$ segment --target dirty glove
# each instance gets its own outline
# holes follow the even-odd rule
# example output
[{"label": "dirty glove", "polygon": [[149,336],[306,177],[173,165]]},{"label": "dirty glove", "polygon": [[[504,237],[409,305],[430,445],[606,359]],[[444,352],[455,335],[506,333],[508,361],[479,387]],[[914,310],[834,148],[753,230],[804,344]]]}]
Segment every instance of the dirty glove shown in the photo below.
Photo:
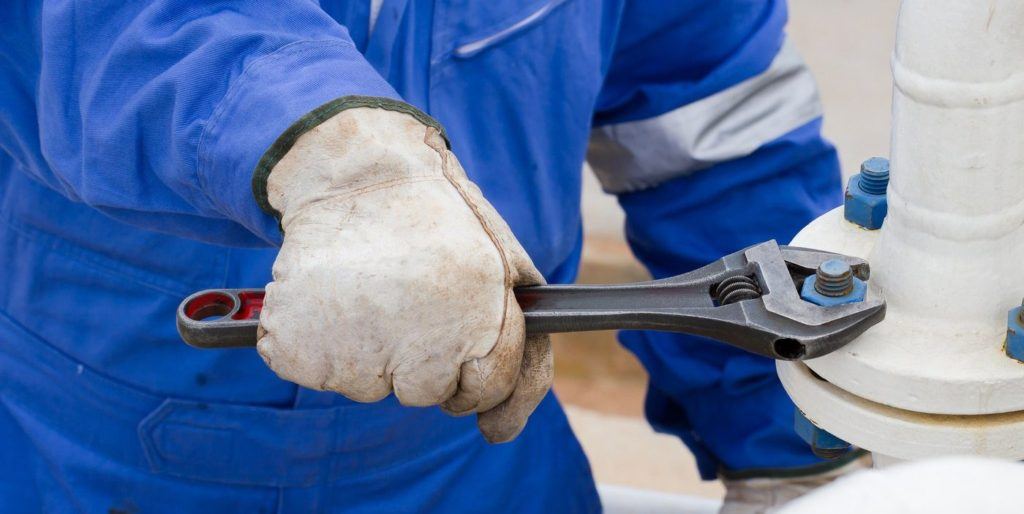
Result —
[{"label": "dirty glove", "polygon": [[[412,406],[439,405],[451,415],[478,414],[478,427],[488,441],[503,442],[515,438],[552,384],[552,353],[547,336],[526,336],[523,315],[513,293],[514,286],[542,284],[543,279],[504,221],[465,174],[436,121],[406,104],[378,98],[346,97],[329,109],[343,109],[301,135],[271,169],[265,183],[266,205],[280,215],[284,238],[261,313],[258,351],[278,376],[310,388],[335,391],[361,403],[379,401],[393,392],[402,404]],[[262,194],[260,170],[253,181],[258,200]],[[303,121],[289,131],[303,130]]]},{"label": "dirty glove", "polygon": [[865,454],[837,468],[814,474],[782,478],[722,479],[727,491],[719,514],[772,514],[788,503],[839,478],[863,469],[870,468],[870,456]]}]

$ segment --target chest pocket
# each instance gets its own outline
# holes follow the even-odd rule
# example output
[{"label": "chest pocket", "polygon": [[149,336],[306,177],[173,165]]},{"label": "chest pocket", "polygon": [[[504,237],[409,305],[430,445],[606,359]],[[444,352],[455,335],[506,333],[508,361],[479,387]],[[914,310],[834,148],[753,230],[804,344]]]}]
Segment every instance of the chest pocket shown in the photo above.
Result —
[{"label": "chest pocket", "polygon": [[[553,115],[567,115],[566,123],[589,122],[593,101],[601,82],[600,65],[600,9],[589,8],[586,0],[546,0],[481,2],[474,0],[439,1],[435,13],[430,69],[430,107],[433,112],[443,112],[454,106],[463,118],[467,106],[502,106],[508,109],[505,120],[536,115],[536,110],[545,109]],[[554,103],[563,107],[551,113]]]},{"label": "chest pocket", "polygon": [[601,84],[602,2],[590,0],[449,0],[436,3],[431,50],[429,94],[429,109],[448,130],[453,149],[468,173],[505,218],[541,269],[563,262],[574,239],[563,234],[573,231],[578,208],[578,181],[585,152],[593,106]]},{"label": "chest pocket", "polygon": [[494,9],[477,2],[472,2],[466,5],[459,6],[459,11],[465,15],[451,18],[452,22],[445,26],[448,38],[441,47],[442,52],[449,52],[456,58],[470,58],[483,51],[528,32],[536,26],[544,24],[548,17],[571,0],[536,0],[531,2],[523,2],[504,9]]}]

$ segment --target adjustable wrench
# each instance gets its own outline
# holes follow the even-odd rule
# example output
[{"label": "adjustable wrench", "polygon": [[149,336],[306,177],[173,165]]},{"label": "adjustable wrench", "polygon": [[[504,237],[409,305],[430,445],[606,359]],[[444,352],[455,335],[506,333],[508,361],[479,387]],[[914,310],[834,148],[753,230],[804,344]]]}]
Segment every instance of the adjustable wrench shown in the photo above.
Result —
[{"label": "adjustable wrench", "polygon": [[[693,272],[655,281],[609,285],[548,285],[516,288],[515,293],[523,311],[528,333],[548,333],[619,329],[634,329],[676,332],[708,337],[758,354],[781,360],[811,359],[836,351],[885,317],[885,302],[878,298],[825,308],[801,299],[799,291],[805,278],[814,274],[818,266],[826,260],[839,259],[849,264],[856,278],[869,279],[869,266],[865,260],[833,253],[779,245],[771,240],[726,256]],[[177,329],[185,342],[199,348],[251,347],[256,345],[258,321],[264,295],[263,289],[203,290],[184,299],[177,312]]]}]

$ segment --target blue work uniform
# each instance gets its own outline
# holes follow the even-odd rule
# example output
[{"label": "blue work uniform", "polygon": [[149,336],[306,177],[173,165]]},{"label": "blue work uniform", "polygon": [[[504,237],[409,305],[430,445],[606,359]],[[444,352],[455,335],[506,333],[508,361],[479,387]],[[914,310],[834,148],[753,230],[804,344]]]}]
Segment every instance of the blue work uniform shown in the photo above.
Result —
[{"label": "blue work uniform", "polygon": [[[0,504],[5,512],[592,512],[600,509],[589,467],[554,394],[545,398],[516,442],[488,446],[470,418],[448,418],[436,408],[404,408],[393,399],[360,405],[335,394],[307,390],[276,378],[253,350],[199,351],[180,343],[173,317],[180,299],[199,288],[264,286],[282,236],[275,220],[257,206],[251,190],[252,170],[275,139],[306,114],[339,97],[361,95],[401,99],[429,113],[445,125],[456,155],[552,283],[572,281],[581,255],[581,166],[585,159],[626,210],[628,242],[656,277],[683,272],[750,244],[773,238],[785,241],[807,222],[840,201],[837,154],[819,135],[821,112],[813,80],[785,39],[786,6],[783,0],[459,0],[187,1],[9,1],[0,11],[0,319]],[[678,435],[697,455],[704,477],[809,471],[821,464],[792,431],[793,408],[775,377],[773,362],[717,343],[671,334],[627,333],[622,338],[652,375],[646,411],[656,429]]]}]

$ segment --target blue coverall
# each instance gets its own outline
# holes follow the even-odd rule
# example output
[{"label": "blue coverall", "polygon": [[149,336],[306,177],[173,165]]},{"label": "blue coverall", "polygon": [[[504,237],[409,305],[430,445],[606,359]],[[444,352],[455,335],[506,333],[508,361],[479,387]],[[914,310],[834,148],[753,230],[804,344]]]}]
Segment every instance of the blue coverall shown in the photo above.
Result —
[{"label": "blue coverall", "polygon": [[[194,1],[13,0],[0,7],[0,424],[0,504],[3,512],[591,512],[600,510],[589,466],[553,393],[544,400],[519,438],[511,444],[487,445],[470,418],[451,419],[435,408],[403,408],[392,398],[376,404],[355,404],[338,395],[306,390],[276,378],[253,350],[199,351],[180,343],[173,316],[180,299],[199,288],[264,286],[281,237],[276,221],[258,208],[251,192],[251,173],[263,153],[289,125],[324,103],[349,94],[401,98],[436,117],[446,128],[457,156],[551,282],[571,282],[579,263],[581,166],[587,156],[608,191],[619,194],[633,250],[657,277],[679,273],[770,237],[786,242],[802,225],[840,201],[836,151],[820,137],[820,108],[811,78],[785,41],[786,4],[781,0],[385,0],[373,17],[369,0]],[[621,337],[651,373],[646,412],[656,429],[678,435],[696,454],[705,478],[810,471],[821,464],[792,431],[793,408],[776,379],[772,362],[714,342],[668,334],[628,333]]]}]

